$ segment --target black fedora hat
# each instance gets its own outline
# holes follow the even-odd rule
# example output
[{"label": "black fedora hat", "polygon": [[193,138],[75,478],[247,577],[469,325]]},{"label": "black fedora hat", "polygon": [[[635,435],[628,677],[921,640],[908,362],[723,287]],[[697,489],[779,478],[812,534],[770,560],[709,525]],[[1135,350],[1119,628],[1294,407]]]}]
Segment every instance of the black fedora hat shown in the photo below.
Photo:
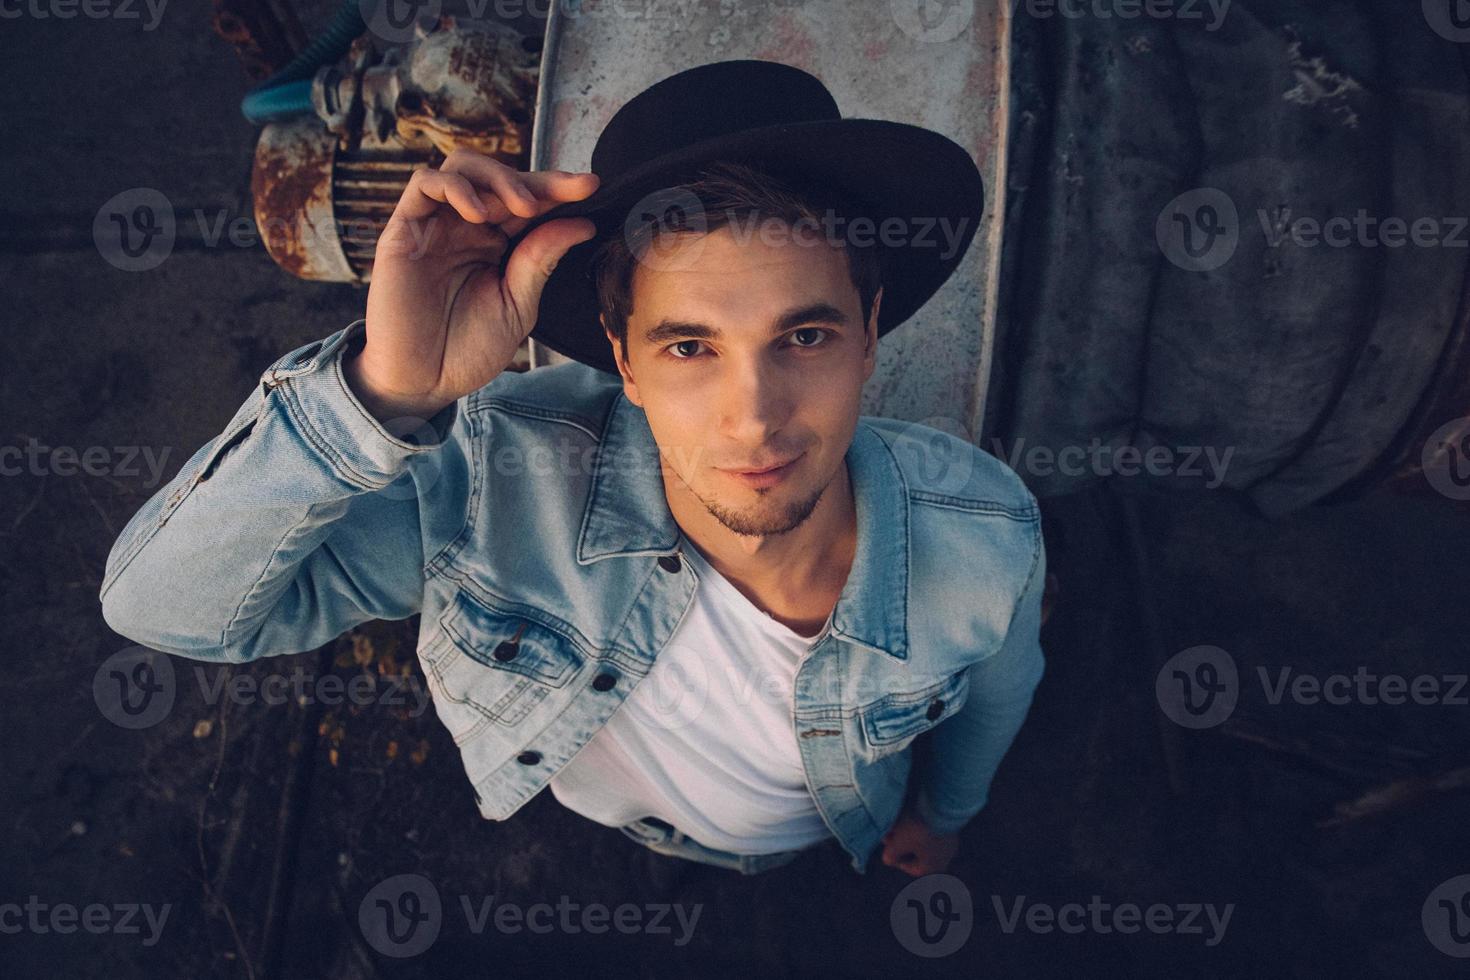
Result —
[{"label": "black fedora hat", "polygon": [[831,189],[857,205],[868,222],[842,225],[853,241],[861,233],[877,250],[884,291],[877,328],[880,336],[907,320],[938,290],[962,260],[983,214],[984,188],[978,168],[968,152],[943,134],[905,123],[842,117],[834,98],[817,78],[793,66],[763,60],[731,60],[691,68],[655,83],[621,107],[602,130],[592,154],[591,169],[601,180],[597,191],[586,199],[561,205],[529,222],[510,242],[506,257],[526,234],[543,223],[560,218],[587,217],[597,226],[596,236],[567,250],[544,288],[532,337],[553,350],[604,371],[617,373],[612,349],[601,326],[592,259],[607,237],[626,234],[632,214],[648,219],[647,202],[710,164],[727,161],[747,164],[794,186]]}]

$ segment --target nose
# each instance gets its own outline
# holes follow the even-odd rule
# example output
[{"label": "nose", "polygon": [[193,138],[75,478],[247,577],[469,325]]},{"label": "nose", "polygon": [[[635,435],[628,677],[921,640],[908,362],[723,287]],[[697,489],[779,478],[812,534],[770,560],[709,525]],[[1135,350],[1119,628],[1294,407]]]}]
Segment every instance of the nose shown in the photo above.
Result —
[{"label": "nose", "polygon": [[772,436],[784,427],[791,414],[793,403],[790,379],[755,357],[739,361],[729,357],[729,366],[719,390],[720,433],[730,441],[757,452],[770,444]]}]

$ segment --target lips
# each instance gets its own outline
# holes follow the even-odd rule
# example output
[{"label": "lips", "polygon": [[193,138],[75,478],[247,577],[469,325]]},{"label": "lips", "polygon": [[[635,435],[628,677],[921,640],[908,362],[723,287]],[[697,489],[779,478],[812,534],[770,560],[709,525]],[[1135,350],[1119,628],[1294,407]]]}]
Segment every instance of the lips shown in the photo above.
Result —
[{"label": "lips", "polygon": [[744,475],[755,475],[772,471],[785,466],[796,460],[800,456],[796,456],[773,464],[740,468],[724,468],[729,472]]},{"label": "lips", "polygon": [[722,470],[729,478],[751,489],[768,489],[777,485],[788,478],[794,465],[805,453],[779,463],[765,466],[759,469],[736,470],[730,469]]}]

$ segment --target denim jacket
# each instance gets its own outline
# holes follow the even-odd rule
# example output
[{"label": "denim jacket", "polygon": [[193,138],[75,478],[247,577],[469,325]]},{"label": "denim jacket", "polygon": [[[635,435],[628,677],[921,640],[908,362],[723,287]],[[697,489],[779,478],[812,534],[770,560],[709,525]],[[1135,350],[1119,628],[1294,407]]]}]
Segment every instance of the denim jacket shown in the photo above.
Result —
[{"label": "denim jacket", "polygon": [[[202,660],[234,663],[314,649],[362,621],[422,615],[417,650],[438,716],[455,739],[483,818],[508,819],[599,729],[649,669],[691,603],[697,583],[664,494],[656,447],[644,413],[624,396],[620,377],[576,363],[503,374],[401,439],[367,413],[348,388],[341,369],[343,351],[362,342],[363,320],[287,355],[270,368],[228,425],[134,516],[111,551],[101,592],[105,620],[119,633],[161,651]],[[860,872],[907,802],[936,832],[955,832],[984,806],[994,772],[1021,725],[1044,667],[1038,634],[1045,564],[1037,502],[1012,470],[964,440],[921,425],[863,415],[846,455],[857,513],[856,555],[826,636],[800,662],[791,716],[810,791],[827,826]]]}]

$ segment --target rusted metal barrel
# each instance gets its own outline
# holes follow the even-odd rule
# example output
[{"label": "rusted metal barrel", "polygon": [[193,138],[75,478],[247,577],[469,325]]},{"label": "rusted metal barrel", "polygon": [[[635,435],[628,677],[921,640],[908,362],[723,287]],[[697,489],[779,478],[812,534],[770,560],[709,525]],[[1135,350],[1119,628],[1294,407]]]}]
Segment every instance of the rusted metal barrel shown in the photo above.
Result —
[{"label": "rusted metal barrel", "polygon": [[320,120],[313,116],[266,125],[257,143],[252,174],[254,217],[268,254],[283,269],[302,279],[366,283],[369,279],[377,239],[416,167],[432,163],[436,152],[366,141],[353,151],[341,150],[336,137],[325,129]]}]

